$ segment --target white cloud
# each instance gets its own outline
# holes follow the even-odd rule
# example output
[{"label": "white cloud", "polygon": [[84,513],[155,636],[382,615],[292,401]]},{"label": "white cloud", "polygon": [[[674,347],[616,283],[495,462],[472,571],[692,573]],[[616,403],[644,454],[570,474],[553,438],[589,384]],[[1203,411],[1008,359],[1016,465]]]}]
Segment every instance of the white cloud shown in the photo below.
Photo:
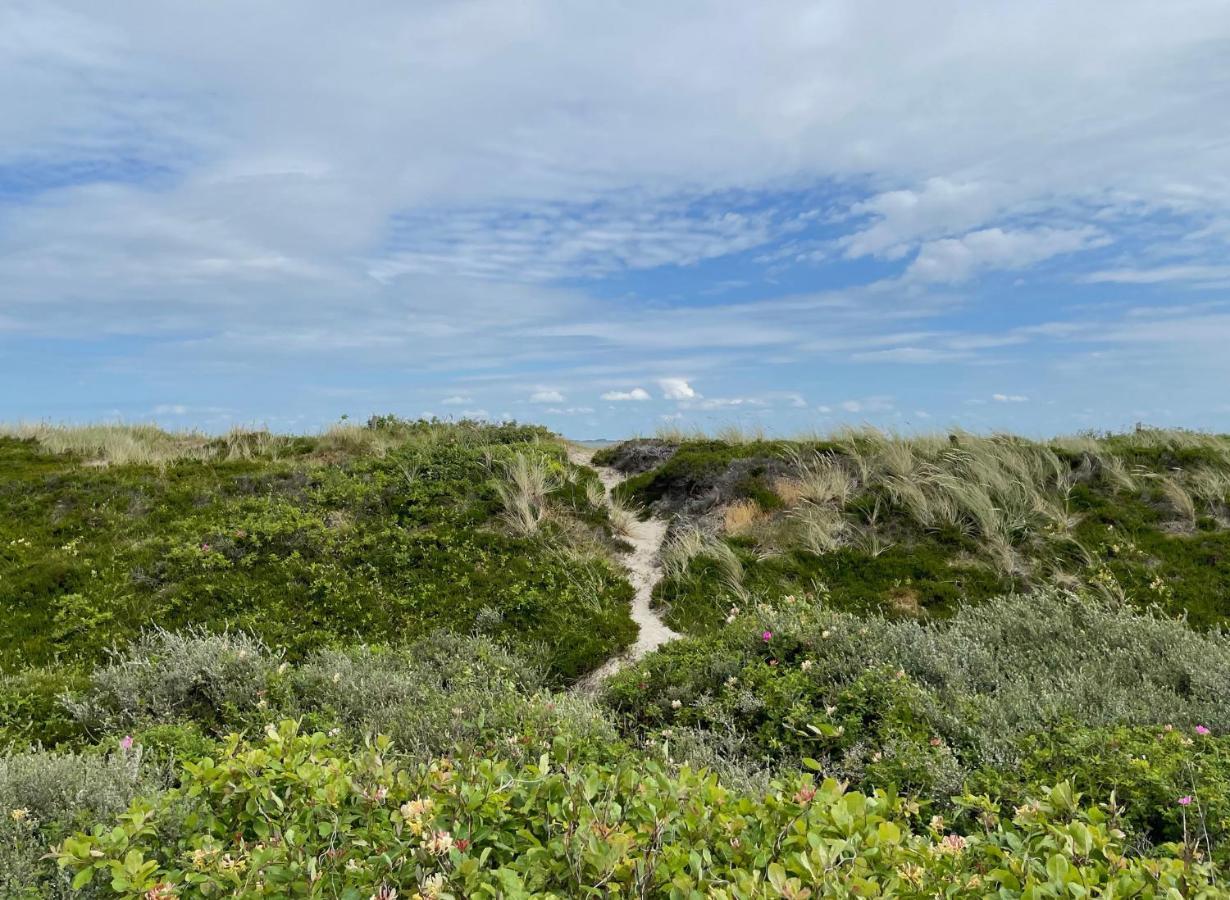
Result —
[{"label": "white cloud", "polygon": [[847,257],[871,255],[898,259],[915,246],[919,240],[965,231],[991,219],[1003,205],[995,194],[1006,192],[1005,187],[973,183],[955,183],[943,177],[927,179],[918,189],[903,189],[884,192],[853,205],[851,212],[855,215],[870,215],[875,223],[841,240]]},{"label": "white cloud", "polygon": [[703,410],[707,411],[748,406],[753,407],[764,407],[768,405],[766,399],[759,397],[713,397],[680,402],[680,407],[689,410]]},{"label": "white cloud", "polygon": [[868,397],[843,401],[838,405],[844,412],[855,413],[864,412],[868,413],[887,412],[894,408],[893,398],[885,395],[875,395]]},{"label": "white cloud", "polygon": [[555,407],[547,408],[544,412],[549,414],[564,415],[571,415],[588,414],[594,412],[593,407],[583,406],[578,407],[573,407],[563,408]]},{"label": "white cloud", "polygon": [[920,282],[959,282],[969,279],[981,271],[990,269],[1013,270],[1028,267],[1051,257],[1105,244],[1109,240],[1097,228],[1087,226],[1073,229],[1038,228],[1033,230],[1007,231],[997,227],[970,232],[959,238],[947,238],[924,243],[905,273],[905,279]]},{"label": "white cloud", "polygon": [[445,405],[461,405],[468,404],[473,402],[472,397],[465,395],[453,395],[442,400],[441,403]]},{"label": "white cloud", "polygon": [[548,388],[540,388],[530,395],[529,400],[534,403],[542,403],[547,404],[564,402],[566,398],[560,391]]},{"label": "white cloud", "polygon": [[692,399],[699,396],[686,379],[671,377],[658,379],[658,384],[665,399],[678,400]]},{"label": "white cloud", "polygon": [[170,415],[181,416],[185,415],[189,412],[189,408],[185,405],[181,404],[159,404],[153,408],[153,414],[158,415]]},{"label": "white cloud", "polygon": [[607,401],[619,402],[626,401],[646,401],[651,399],[649,393],[644,389],[640,387],[636,387],[629,391],[622,391],[614,390],[606,392],[601,395],[601,399]]},{"label": "white cloud", "polygon": [[[996,269],[1017,270],[1114,239],[1125,254],[1085,280],[1126,286],[1223,284],[1230,204],[1227,92],[1217,77],[1230,24],[1224,3],[1192,0],[1168,17],[1146,0],[1094,0],[1078,4],[944,4],[939,11],[909,1],[751,4],[719,1],[706,17],[677,4],[583,4],[535,0],[527,7],[490,0],[453,4],[366,3],[357,16],[327,5],[231,1],[151,9],[141,4],[18,0],[0,8],[0,82],[22,86],[0,94],[0,167],[6,174],[0,220],[0,282],[4,285],[3,338],[118,339],[104,356],[123,372],[166,371],[225,391],[228,376],[298,371],[394,371],[423,386],[421,404],[480,377],[526,372],[517,397],[479,394],[481,402],[514,403],[540,381],[595,393],[652,371],[687,372],[717,394],[769,389],[769,385],[714,387],[723,371],[849,362],[964,362],[988,358],[991,344],[965,345],[938,289]],[[903,304],[897,284],[763,300],[760,287],[737,289],[758,302],[697,303],[696,284],[591,290],[586,281],[630,270],[690,266],[740,253],[825,271],[847,259],[899,260],[916,292]],[[1216,362],[1225,324],[1185,318],[1106,330],[1057,321],[1030,332],[1030,316],[1060,318],[1066,295],[1036,313],[1018,304],[1004,321],[1022,350],[1045,341],[1121,342],[1146,348],[1159,332],[1173,359],[1187,360],[1194,345]],[[1162,222],[1175,222],[1169,241],[1198,239],[1200,252],[1130,256]],[[590,368],[621,366],[575,387],[571,375]],[[194,411],[211,401],[170,387]],[[806,215],[822,226],[792,242]],[[774,281],[738,270],[752,286]]]},{"label": "white cloud", "polygon": [[1014,394],[994,393],[991,398],[993,401],[1001,403],[1020,403],[1027,402],[1029,398],[1027,396]]},{"label": "white cloud", "polygon": [[460,412],[460,416],[465,419],[485,420],[490,418],[489,412],[485,409],[467,409]]},{"label": "white cloud", "polygon": [[1080,279],[1086,283],[1149,284],[1177,282],[1230,283],[1230,266],[1215,265],[1183,264],[1141,269],[1135,268],[1127,268],[1097,271]]}]

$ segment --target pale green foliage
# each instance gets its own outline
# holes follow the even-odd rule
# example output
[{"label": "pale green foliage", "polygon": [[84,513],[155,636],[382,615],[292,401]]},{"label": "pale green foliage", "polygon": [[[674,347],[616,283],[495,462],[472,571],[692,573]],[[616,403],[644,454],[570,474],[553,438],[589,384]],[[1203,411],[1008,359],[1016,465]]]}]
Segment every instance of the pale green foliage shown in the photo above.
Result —
[{"label": "pale green foliage", "polygon": [[0,756],[0,895],[7,898],[88,896],[70,890],[71,875],[58,871],[53,861],[45,859],[49,844],[65,832],[91,822],[114,817],[125,809],[137,795],[154,795],[168,783],[169,771],[145,763],[139,748],[111,753],[65,753],[37,750]]},{"label": "pale green foliage", "polygon": [[616,736],[588,699],[551,695],[544,690],[541,672],[486,640],[442,632],[402,650],[360,648],[320,652],[291,673],[291,685],[296,709],[337,721],[355,735],[371,737],[378,733],[390,735],[402,750],[417,754],[440,753],[472,744],[485,734],[537,735],[546,740],[560,728],[591,741],[614,742]]},{"label": "pale green foliage", "polygon": [[269,688],[282,659],[256,638],[241,632],[211,633],[201,629],[176,633],[159,629],[146,632],[125,651],[92,674],[90,692],[83,698],[66,698],[66,705],[76,718],[97,730],[118,730],[143,722],[175,721],[186,718],[213,719],[228,711],[253,710]]},{"label": "pale green foliage", "polygon": [[338,725],[358,738],[381,732],[395,737],[402,748],[416,752],[443,752],[493,733],[549,735],[561,729],[613,742],[613,732],[587,701],[555,698],[546,691],[544,673],[486,638],[440,631],[400,648],[319,649],[301,663],[291,663],[247,634],[152,631],[92,675],[90,687],[82,696],[64,698],[70,711],[94,730],[116,733],[162,723],[192,721],[217,731],[266,722],[279,715],[305,716]]},{"label": "pale green foliage", "polygon": [[[1056,590],[1042,590],[1028,595],[1008,596],[963,608],[945,623],[930,625],[908,620],[855,616],[822,609],[817,620],[808,608],[767,609],[755,626],[783,635],[796,635],[816,647],[818,663],[829,676],[843,681],[880,667],[898,668],[928,690],[935,701],[929,712],[949,732],[981,748],[980,759],[997,765],[1010,762],[1015,735],[1070,720],[1086,725],[1173,723],[1189,725],[1202,724],[1222,732],[1230,729],[1230,712],[1223,699],[1230,694],[1230,633],[1196,633],[1179,621]],[[820,631],[830,636],[818,641]]]}]

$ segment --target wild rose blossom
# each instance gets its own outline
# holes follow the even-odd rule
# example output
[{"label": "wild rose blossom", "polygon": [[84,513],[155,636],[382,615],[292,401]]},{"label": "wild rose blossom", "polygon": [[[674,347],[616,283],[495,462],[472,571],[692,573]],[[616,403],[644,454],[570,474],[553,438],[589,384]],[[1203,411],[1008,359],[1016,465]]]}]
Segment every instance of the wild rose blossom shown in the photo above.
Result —
[{"label": "wild rose blossom", "polygon": [[1178,798],[1177,803],[1182,806],[1186,807],[1192,803],[1193,798],[1190,794],[1182,797]]},{"label": "wild rose blossom", "polygon": [[1199,735],[1205,736],[1211,734],[1210,729],[1203,725],[1197,725],[1195,728],[1195,732]]}]

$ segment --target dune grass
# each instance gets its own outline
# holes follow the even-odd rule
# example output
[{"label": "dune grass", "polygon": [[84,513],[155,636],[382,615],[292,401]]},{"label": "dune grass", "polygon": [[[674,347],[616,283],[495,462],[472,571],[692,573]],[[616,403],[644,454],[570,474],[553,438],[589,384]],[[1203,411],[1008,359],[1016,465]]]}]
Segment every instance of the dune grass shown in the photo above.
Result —
[{"label": "dune grass", "polygon": [[[1230,437],[1144,428],[1125,435],[1081,435],[1037,442],[1005,434],[978,435],[962,432],[914,435],[848,428],[830,434],[767,442],[751,434],[730,442],[693,436],[678,445],[665,464],[625,481],[620,495],[693,518],[706,514],[705,502],[720,510],[724,541],[746,571],[739,592],[755,586],[795,593],[825,584],[839,601],[861,609],[877,595],[883,607],[945,614],[960,600],[1049,583],[1085,584],[1102,594],[1128,596],[1125,585],[1148,587],[1146,597],[1192,615],[1193,621],[1210,625],[1230,617],[1230,577],[1215,563],[1230,546]],[[725,579],[712,540],[684,571],[673,570],[658,591],[676,626],[717,624],[730,598],[721,596]],[[1106,528],[1124,528],[1128,539],[1116,541]]]}]

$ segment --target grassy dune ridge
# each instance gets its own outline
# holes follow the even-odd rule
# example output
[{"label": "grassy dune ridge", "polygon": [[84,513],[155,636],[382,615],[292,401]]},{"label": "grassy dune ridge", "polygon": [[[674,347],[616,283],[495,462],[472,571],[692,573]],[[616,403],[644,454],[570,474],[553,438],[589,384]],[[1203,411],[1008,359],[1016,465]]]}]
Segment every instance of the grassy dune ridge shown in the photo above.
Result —
[{"label": "grassy dune ridge", "polygon": [[[303,437],[240,429],[220,437],[137,426],[0,428],[0,737],[0,897],[411,897],[1223,896],[1230,851],[1230,639],[1222,627],[1230,610],[1230,439],[1155,429],[1039,442],[959,433],[907,438],[864,430],[778,441],[753,434],[671,434],[610,446],[595,457],[630,474],[610,506],[594,473],[570,462],[562,439],[538,427],[376,419]],[[637,514],[671,519],[657,603],[683,634],[614,676],[596,696],[569,686],[636,638],[619,551]]]},{"label": "grassy dune ridge", "polygon": [[[832,602],[851,609],[917,616],[949,615],[963,602],[1048,584],[1090,590],[1114,599],[1162,607],[1203,628],[1227,621],[1230,601],[1230,437],[1143,428],[1127,435],[1081,436],[1036,442],[1005,435],[980,436],[961,433],[905,437],[865,429],[790,441],[659,438],[649,443],[670,454],[664,463],[629,479],[619,490],[628,501],[649,504],[679,517],[667,556],[669,574],[659,593],[673,628],[697,632],[719,626],[728,606],[751,593],[801,594],[827,590]],[[600,453],[608,460],[631,458],[634,448],[619,444]]]}]

